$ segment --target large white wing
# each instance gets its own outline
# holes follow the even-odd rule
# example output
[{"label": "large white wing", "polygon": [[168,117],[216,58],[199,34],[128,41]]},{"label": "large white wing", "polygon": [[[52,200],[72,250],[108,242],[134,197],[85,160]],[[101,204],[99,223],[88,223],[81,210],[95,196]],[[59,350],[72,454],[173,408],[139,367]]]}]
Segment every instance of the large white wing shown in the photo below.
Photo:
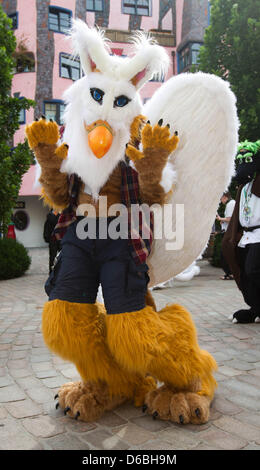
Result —
[{"label": "large white wing", "polygon": [[[167,204],[172,204],[172,210],[167,213],[163,209],[162,238],[159,232],[153,244],[152,251],[148,259],[148,263],[150,270],[150,287],[163,282],[182,272],[199,256],[206,246],[211,232],[221,195],[227,188],[234,170],[234,157],[237,151],[239,123],[236,108],[236,99],[227,82],[213,75],[198,72],[194,74],[181,74],[170,79],[162,85],[144,107],[143,113],[150,121],[154,125],[159,119],[163,118],[163,125],[170,124],[171,133],[177,129],[180,141],[177,149],[170,158],[177,173],[177,182],[174,187],[171,199]],[[155,224],[160,225],[160,209],[155,210]],[[170,232],[177,232],[171,236],[169,241]]]}]

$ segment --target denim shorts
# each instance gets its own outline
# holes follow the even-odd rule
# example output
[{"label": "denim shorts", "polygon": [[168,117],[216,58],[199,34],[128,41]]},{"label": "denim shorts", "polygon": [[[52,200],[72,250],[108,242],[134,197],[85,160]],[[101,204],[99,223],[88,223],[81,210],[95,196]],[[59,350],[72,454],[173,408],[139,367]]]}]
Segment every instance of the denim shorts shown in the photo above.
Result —
[{"label": "denim shorts", "polygon": [[[106,309],[108,314],[117,314],[127,312],[137,311],[145,307],[145,298],[149,280],[147,263],[136,265],[129,251],[129,242],[127,238],[110,239],[108,232],[106,238],[99,238],[99,231],[97,226],[96,239],[82,239],[78,238],[76,230],[79,219],[70,225],[61,243],[62,248],[52,272],[45,285],[46,292],[50,300],[58,299],[78,303],[95,303],[99,285],[101,284]],[[99,218],[95,223],[99,225]]]}]

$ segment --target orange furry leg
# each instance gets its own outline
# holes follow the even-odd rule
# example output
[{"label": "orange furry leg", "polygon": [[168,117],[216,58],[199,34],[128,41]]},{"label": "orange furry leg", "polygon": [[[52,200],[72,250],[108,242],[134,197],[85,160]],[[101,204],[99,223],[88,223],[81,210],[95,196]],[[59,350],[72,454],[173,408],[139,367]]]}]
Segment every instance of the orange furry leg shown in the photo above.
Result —
[{"label": "orange furry leg", "polygon": [[[148,372],[158,380],[165,383],[165,387],[157,392],[153,390],[147,394],[146,401],[150,402],[149,412],[175,421],[177,416],[180,422],[205,422],[208,418],[210,402],[213,398],[216,382],[213,376],[213,372],[217,367],[215,360],[209,353],[200,349],[197,340],[196,330],[190,314],[182,307],[177,305],[171,305],[156,313],[148,306],[137,312],[130,312],[119,315],[111,315],[107,317],[107,339],[109,348],[116,360],[123,368],[132,372],[144,374]],[[185,396],[179,396],[180,392]],[[184,412],[187,408],[188,412]]]},{"label": "orange furry leg", "polygon": [[113,357],[107,347],[106,340],[105,309],[101,304],[79,304],[58,300],[54,300],[46,303],[43,310],[42,325],[43,336],[47,345],[52,351],[75,364],[84,382],[65,384],[58,393],[60,405],[71,415],[78,416],[83,420],[88,421],[97,419],[104,411],[112,408],[125,401],[134,399],[137,405],[143,405],[144,398],[148,391],[156,387],[155,381],[151,381],[139,374],[130,374],[122,370]]}]

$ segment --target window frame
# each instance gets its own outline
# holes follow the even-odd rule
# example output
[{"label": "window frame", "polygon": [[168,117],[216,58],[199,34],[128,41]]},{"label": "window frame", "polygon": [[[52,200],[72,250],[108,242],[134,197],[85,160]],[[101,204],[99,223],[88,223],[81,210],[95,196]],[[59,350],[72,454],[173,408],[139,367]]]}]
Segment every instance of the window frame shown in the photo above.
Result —
[{"label": "window frame", "polygon": [[[72,12],[71,10],[61,7],[53,5],[49,5],[48,14],[48,29],[49,31],[53,31],[55,33],[64,34],[68,34],[68,31],[64,31],[60,30],[60,22],[59,13],[64,13],[68,14],[69,18],[69,22],[68,29],[69,30],[71,26]],[[58,30],[52,29],[50,27],[50,13],[55,14],[54,11],[56,11],[58,15],[58,25],[59,29]]]},{"label": "window frame", "polygon": [[[19,12],[17,11],[15,12],[7,15],[10,20],[11,18],[12,22],[12,30],[14,30],[18,29],[19,19]],[[15,17],[16,22],[16,26],[15,27],[13,26],[14,24],[13,20]]]},{"label": "window frame", "polygon": [[95,8],[95,4],[96,0],[92,0],[93,2],[93,9],[88,8],[87,3],[88,0],[86,0],[86,11],[93,12],[97,12],[99,13],[104,11],[104,0],[101,0],[102,4],[102,9],[100,10]]},{"label": "window frame", "polygon": [[[73,59],[71,54],[64,52],[60,52],[59,57],[59,75],[61,78],[68,79],[72,80],[73,82],[76,81],[81,78],[82,74],[81,73],[81,65],[79,57],[76,57]],[[68,74],[71,75],[71,76],[67,77],[63,76],[62,73],[62,67],[64,66],[62,63],[62,59],[63,57],[68,59],[75,63],[78,63],[79,65],[78,69],[79,71],[79,75],[78,79],[75,79],[71,78],[72,76],[72,74]],[[73,65],[71,65],[68,67],[77,69],[77,67],[73,67]]]},{"label": "window frame", "polygon": [[[178,73],[186,72],[187,71],[193,66],[199,65],[198,64],[198,63],[193,62],[192,53],[197,52],[199,52],[200,47],[203,45],[203,42],[197,41],[188,41],[177,53],[177,59]],[[194,46],[198,46],[199,45],[201,46],[196,50],[193,49]],[[184,54],[185,50],[187,52]]]},{"label": "window frame", "polygon": [[[46,112],[46,104],[50,104],[59,105],[58,110],[58,114],[57,113],[57,109],[56,107],[55,119],[51,118],[52,119],[60,126],[64,124],[63,123],[61,120],[61,106],[65,106],[65,104],[63,100],[55,99],[45,99],[43,103],[43,113],[46,117],[47,119]],[[56,121],[56,117],[58,116],[58,118]]]},{"label": "window frame", "polygon": [[[137,5],[138,0],[132,0],[135,2],[134,5],[124,5],[129,2],[126,0],[121,0],[121,10],[122,14],[132,15],[139,16],[144,16],[151,17],[152,15],[152,1],[150,0],[147,1],[149,2],[148,9],[148,14],[139,13],[137,12],[138,4]],[[124,11],[125,7],[126,9],[127,7],[131,8],[131,7],[135,9],[135,11],[131,13],[127,12]],[[140,9],[140,6],[139,7]]]}]

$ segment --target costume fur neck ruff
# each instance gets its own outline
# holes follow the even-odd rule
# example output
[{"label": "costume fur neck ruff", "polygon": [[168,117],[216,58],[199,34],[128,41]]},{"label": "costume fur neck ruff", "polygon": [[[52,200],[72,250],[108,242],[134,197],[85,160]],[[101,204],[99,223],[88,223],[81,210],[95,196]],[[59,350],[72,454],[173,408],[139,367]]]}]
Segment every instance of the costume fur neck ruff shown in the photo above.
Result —
[{"label": "costume fur neck ruff", "polygon": [[[163,48],[153,43],[151,39],[141,32],[136,33],[133,41],[134,53],[132,57],[122,57],[110,55],[108,43],[101,31],[88,27],[82,20],[74,20],[71,35],[74,53],[79,55],[85,76],[73,84],[64,94],[64,98],[67,105],[64,114],[65,127],[64,140],[69,146],[68,156],[60,170],[69,173],[77,173],[85,183],[86,191],[96,198],[101,188],[106,182],[119,161],[125,159],[125,148],[130,136],[130,126],[136,116],[142,112],[142,104],[138,91],[144,83],[148,81],[155,73],[165,73],[169,63],[168,55]],[[113,131],[113,142],[106,154],[100,159],[95,157],[88,144],[85,126],[90,126],[94,122],[99,120],[107,122]],[[114,105],[116,97],[122,95],[126,96],[130,99],[125,107],[118,107]],[[91,95],[91,89],[101,89],[104,96],[101,103],[97,103]]]}]

